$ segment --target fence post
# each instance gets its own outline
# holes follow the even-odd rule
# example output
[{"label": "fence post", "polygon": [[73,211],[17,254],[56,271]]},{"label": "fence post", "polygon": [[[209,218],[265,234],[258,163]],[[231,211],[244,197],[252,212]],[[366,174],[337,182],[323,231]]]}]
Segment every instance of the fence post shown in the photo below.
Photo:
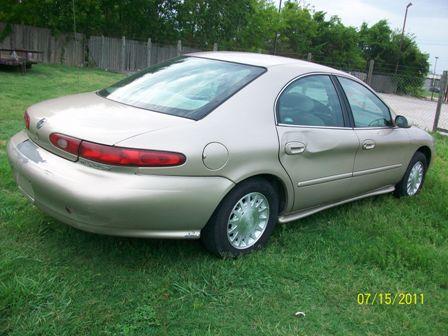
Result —
[{"label": "fence post", "polygon": [[177,43],[177,56],[180,56],[182,51],[182,44],[181,40],[178,40]]},{"label": "fence post", "polygon": [[[47,46],[46,63],[51,63],[51,43],[52,37],[50,32],[48,32],[47,41]],[[13,49],[12,44],[12,36],[10,40],[11,45],[11,49]]]},{"label": "fence post", "polygon": [[368,85],[371,85],[373,76],[374,62],[374,60],[370,60],[369,63],[369,67],[368,72],[367,79],[366,81]]},{"label": "fence post", "polygon": [[125,61],[126,52],[125,54],[126,48],[126,40],[125,36],[122,36],[121,54],[121,71],[124,72],[125,70],[126,59]]},{"label": "fence post", "polygon": [[105,67],[105,40],[104,36],[101,36],[101,55],[100,64],[100,68],[104,69]]},{"label": "fence post", "polygon": [[151,64],[151,56],[152,42],[151,38],[148,38],[147,45],[147,66],[149,67]]},{"label": "fence post", "polygon": [[446,88],[447,88],[448,75],[448,71],[444,71],[440,82],[440,91],[438,100],[437,105],[432,132],[433,130],[433,132],[437,131],[442,105],[444,101],[445,97]]},{"label": "fence post", "polygon": [[311,62],[312,60],[312,54],[310,51],[307,55],[307,61]]},{"label": "fence post", "polygon": [[81,42],[81,66],[84,67],[85,67],[86,63],[87,53],[88,39],[87,41],[86,35],[83,34],[82,37]]},{"label": "fence post", "polygon": [[213,51],[218,51],[218,44],[215,42],[213,45]]}]

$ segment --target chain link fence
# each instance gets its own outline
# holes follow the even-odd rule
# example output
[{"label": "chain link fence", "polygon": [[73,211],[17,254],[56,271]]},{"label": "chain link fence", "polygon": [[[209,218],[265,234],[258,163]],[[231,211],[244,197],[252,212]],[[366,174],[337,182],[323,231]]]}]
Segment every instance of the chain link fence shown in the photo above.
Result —
[{"label": "chain link fence", "polygon": [[429,78],[423,73],[419,72],[419,69],[403,65],[396,66],[396,64],[376,64],[375,60],[368,61],[365,67],[357,67],[349,62],[332,62],[309,53],[303,54],[279,52],[277,55],[289,57],[313,62],[331,67],[351,74],[371,86],[392,108],[396,114],[404,115],[414,124],[430,131],[438,131],[448,134],[448,97],[447,78],[446,71],[440,80]]},{"label": "chain link fence", "polygon": [[[11,33],[0,42],[0,48],[17,48],[41,50],[36,56],[40,62],[82,66],[93,66],[108,70],[124,72],[134,72],[146,67],[189,52],[200,51],[206,49],[210,50],[227,49],[211,42],[206,48],[178,41],[174,44],[163,44],[150,39],[145,41],[99,36],[92,36],[88,37],[81,34],[62,34],[55,36],[48,29],[19,25],[12,25]],[[351,74],[370,85],[376,91],[382,95],[385,100],[396,112],[417,121],[417,125],[430,130],[448,132],[448,115],[446,75],[441,80],[429,79],[417,69],[405,65],[387,64],[371,60],[361,67],[349,59],[339,62],[330,61],[327,55],[315,55],[308,53],[301,54],[285,51],[280,48],[276,55],[309,61],[335,68]],[[246,51],[271,54],[269,50],[252,49],[236,50],[231,51]],[[0,23],[0,32],[5,24]]]}]

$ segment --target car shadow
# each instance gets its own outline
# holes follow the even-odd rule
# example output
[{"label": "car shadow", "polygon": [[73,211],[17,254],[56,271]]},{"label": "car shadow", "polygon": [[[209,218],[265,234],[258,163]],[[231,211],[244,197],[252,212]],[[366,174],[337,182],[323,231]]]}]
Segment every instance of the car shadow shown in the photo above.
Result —
[{"label": "car shadow", "polygon": [[[126,265],[130,267],[140,267],[161,261],[167,265],[174,266],[190,262],[199,262],[207,260],[220,260],[218,257],[207,251],[199,240],[183,240],[136,238],[109,236],[82,231],[62,223],[43,214],[44,221],[39,225],[45,243],[52,249],[63,252],[50,254],[62,262],[70,262],[77,259],[86,262],[106,262],[112,265]],[[276,244],[277,240],[285,239],[282,235],[297,234],[311,234],[317,231],[325,231],[328,226],[337,224],[331,219],[349,211],[354,211],[353,207],[367,205],[390,196],[382,195],[368,199],[342,205],[287,224],[278,224],[270,240],[270,244]]]},{"label": "car shadow", "polygon": [[166,262],[179,263],[183,263],[187,260],[210,258],[216,258],[206,250],[205,250],[199,240],[165,239],[136,238],[130,237],[110,236],[82,231],[58,221],[44,214],[46,221],[42,225],[49,226],[43,228],[45,240],[54,248],[58,250],[63,250],[68,258],[75,258],[79,255],[90,256],[88,258],[109,260],[118,264],[123,263],[129,263],[132,259],[132,264],[141,262],[145,263],[150,259],[162,259]]}]

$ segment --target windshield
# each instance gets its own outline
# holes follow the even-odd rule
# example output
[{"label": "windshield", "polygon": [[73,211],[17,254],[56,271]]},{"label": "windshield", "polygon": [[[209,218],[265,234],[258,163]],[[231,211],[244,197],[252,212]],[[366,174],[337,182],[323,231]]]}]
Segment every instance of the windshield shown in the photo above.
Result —
[{"label": "windshield", "polygon": [[197,120],[202,118],[244,86],[262,74],[266,70],[260,67],[195,57],[179,57],[164,63],[153,66],[128,77],[109,87],[98,92],[99,95],[118,102],[154,111]]}]

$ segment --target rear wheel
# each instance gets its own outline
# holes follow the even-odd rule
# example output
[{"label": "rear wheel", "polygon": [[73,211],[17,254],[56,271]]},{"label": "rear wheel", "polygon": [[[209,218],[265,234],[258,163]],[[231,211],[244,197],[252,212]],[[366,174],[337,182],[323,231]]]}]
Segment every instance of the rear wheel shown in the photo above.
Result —
[{"label": "rear wheel", "polygon": [[427,169],[427,163],[426,156],[420,152],[416,152],[413,157],[402,180],[396,185],[395,194],[397,197],[408,196],[413,196],[417,194],[421,189],[423,185],[425,176]]},{"label": "rear wheel", "polygon": [[207,224],[201,232],[201,239],[207,249],[212,252],[222,257],[233,257],[250,252],[265,245],[275,226],[278,215],[279,200],[275,188],[267,181],[261,178],[255,178],[243,182],[235,187],[222,201]]}]

